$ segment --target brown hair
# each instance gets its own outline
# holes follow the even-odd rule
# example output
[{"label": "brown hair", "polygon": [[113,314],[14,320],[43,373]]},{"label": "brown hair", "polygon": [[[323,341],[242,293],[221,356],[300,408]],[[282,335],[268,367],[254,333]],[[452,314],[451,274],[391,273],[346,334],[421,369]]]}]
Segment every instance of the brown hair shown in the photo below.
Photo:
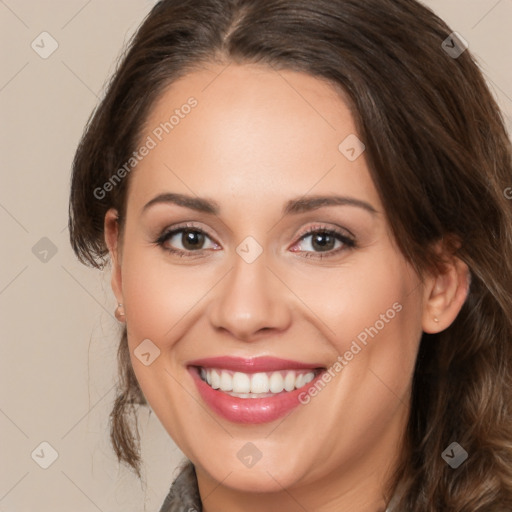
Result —
[{"label": "brown hair", "polygon": [[[458,240],[451,250],[469,266],[472,280],[469,295],[454,323],[440,334],[423,334],[412,385],[411,412],[404,440],[400,465],[388,487],[390,496],[400,482],[402,493],[399,509],[415,512],[512,510],[512,204],[503,193],[512,183],[512,151],[501,114],[469,49],[457,57],[441,46],[453,31],[431,11],[414,0],[162,0],[152,10],[135,35],[102,100],[90,120],[74,158],[69,221],[71,243],[80,261],[101,268],[107,256],[102,223],[107,209],[117,208],[122,226],[126,204],[127,177],[100,200],[93,194],[131,157],[151,107],[169,84],[204,62],[258,63],[281,69],[300,71],[329,81],[349,98],[359,135],[366,145],[365,157],[399,248],[419,273],[440,268],[441,263],[432,248],[435,241]],[[111,417],[111,437],[118,457],[139,472],[140,455],[129,420],[135,404],[146,403],[131,367],[125,329],[119,346],[120,388]],[[455,440],[470,454],[459,469],[451,469],[440,455]]]}]

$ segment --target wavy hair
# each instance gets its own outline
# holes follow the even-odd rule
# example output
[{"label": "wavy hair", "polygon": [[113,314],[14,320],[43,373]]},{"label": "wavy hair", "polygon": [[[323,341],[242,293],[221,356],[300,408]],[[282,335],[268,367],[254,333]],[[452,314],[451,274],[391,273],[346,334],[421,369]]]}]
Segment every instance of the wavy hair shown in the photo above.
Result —
[{"label": "wavy hair", "polygon": [[[467,299],[453,324],[438,334],[423,334],[412,384],[411,409],[398,468],[389,483],[389,497],[400,485],[401,499],[397,509],[412,512],[488,512],[512,510],[512,201],[506,198],[512,184],[512,150],[503,117],[469,48],[457,57],[447,47],[463,50],[458,39],[450,39],[451,29],[428,8],[414,0],[162,0],[155,5],[132,39],[85,130],[74,159],[69,210],[70,244],[82,262],[100,268],[108,261],[103,230],[104,215],[111,206],[118,210],[122,226],[126,204],[127,178],[100,200],[93,192],[111,178],[136,149],[144,123],[154,103],[171,83],[205,62],[232,63],[258,63],[272,68],[303,72],[331,83],[350,104],[359,134],[366,144],[365,158],[399,249],[419,273],[441,270],[442,264],[433,248],[435,242],[457,240],[450,249],[469,266],[472,281]],[[119,347],[120,386],[111,416],[111,436],[116,455],[139,474],[140,460],[137,426],[131,422],[137,404],[146,403],[131,366],[125,328]],[[470,456],[459,469],[453,469],[442,460],[441,453],[456,440]]]}]

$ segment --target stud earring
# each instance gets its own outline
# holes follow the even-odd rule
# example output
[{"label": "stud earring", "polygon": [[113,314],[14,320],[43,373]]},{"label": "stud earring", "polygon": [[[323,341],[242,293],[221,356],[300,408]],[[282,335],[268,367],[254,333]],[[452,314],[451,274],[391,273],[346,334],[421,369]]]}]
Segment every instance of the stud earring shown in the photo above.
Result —
[{"label": "stud earring", "polygon": [[440,320],[436,317],[434,317],[434,322],[438,323],[439,321]]},{"label": "stud earring", "polygon": [[125,314],[123,304],[119,303],[115,311],[115,315],[116,319],[120,322],[124,322],[125,320]]}]

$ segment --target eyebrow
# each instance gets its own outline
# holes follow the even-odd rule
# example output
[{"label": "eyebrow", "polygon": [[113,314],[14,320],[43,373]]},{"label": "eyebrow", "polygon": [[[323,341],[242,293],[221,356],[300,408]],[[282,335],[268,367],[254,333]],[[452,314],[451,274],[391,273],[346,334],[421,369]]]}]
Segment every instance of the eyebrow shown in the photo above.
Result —
[{"label": "eyebrow", "polygon": [[297,214],[327,206],[352,206],[361,208],[373,214],[378,214],[377,210],[368,202],[354,198],[346,196],[329,195],[325,196],[318,195],[316,196],[309,196],[291,200],[287,202],[283,210],[283,215],[293,214]]},{"label": "eyebrow", "polygon": [[212,200],[175,193],[164,193],[155,197],[146,204],[143,208],[143,212],[157,204],[174,204],[201,212],[218,215],[220,208],[217,202]]},{"label": "eyebrow", "polygon": [[[298,214],[328,206],[352,206],[364,209],[372,214],[378,214],[377,210],[369,203],[365,201],[347,196],[327,195],[317,195],[288,200],[283,208],[282,215]],[[216,215],[220,214],[220,205],[214,200],[196,197],[175,193],[163,193],[150,200],[143,208],[143,212],[157,204],[173,204],[201,212]]]}]

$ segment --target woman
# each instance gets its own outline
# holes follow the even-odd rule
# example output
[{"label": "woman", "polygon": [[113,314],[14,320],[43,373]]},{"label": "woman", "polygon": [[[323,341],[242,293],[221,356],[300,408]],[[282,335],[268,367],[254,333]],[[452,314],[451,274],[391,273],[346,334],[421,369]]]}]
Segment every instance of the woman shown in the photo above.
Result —
[{"label": "woman", "polygon": [[162,0],[141,25],[86,130],[75,157],[70,200],[70,242],[81,261],[100,268],[110,258],[117,319],[126,326],[119,346],[120,386],[112,415],[111,437],[118,457],[139,472],[140,458],[130,419],[135,404],[149,404],[187,459],[161,511],[403,511],[512,511],[512,353],[512,209],[505,192],[512,182],[511,148],[501,115],[463,39],[425,7],[412,0]]}]

